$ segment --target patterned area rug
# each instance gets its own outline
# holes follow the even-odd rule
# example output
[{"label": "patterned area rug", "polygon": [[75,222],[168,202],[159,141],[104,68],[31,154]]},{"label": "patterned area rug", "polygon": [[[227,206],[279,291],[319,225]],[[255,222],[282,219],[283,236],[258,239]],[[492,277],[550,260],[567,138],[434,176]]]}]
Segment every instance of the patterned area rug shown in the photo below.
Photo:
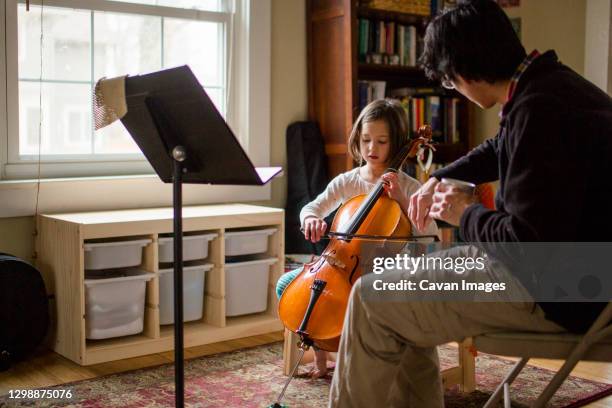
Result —
[{"label": "patterned area rug", "polygon": [[[281,371],[282,343],[278,343],[238,351],[193,359],[185,363],[186,392],[186,406],[214,408],[239,407],[265,407],[274,401],[285,380]],[[6,396],[0,397],[0,407],[26,406],[45,407],[129,408],[142,407],[171,407],[174,402],[174,380],[173,365],[165,365],[54,387],[58,389],[70,389],[74,397],[72,401],[23,401],[18,404]],[[488,396],[514,364],[510,361],[481,353],[477,358],[477,391],[467,395],[447,390],[445,407],[481,407]],[[326,407],[330,378],[318,380],[297,378],[290,385],[284,403],[291,408]],[[577,407],[576,403],[596,394],[612,393],[612,385],[569,377],[552,400],[552,407]],[[535,398],[545,383],[554,374],[548,370],[527,366],[510,390],[514,400],[513,407],[523,407]],[[440,349],[440,357],[443,368],[452,366],[456,360],[456,348],[443,345]]]}]

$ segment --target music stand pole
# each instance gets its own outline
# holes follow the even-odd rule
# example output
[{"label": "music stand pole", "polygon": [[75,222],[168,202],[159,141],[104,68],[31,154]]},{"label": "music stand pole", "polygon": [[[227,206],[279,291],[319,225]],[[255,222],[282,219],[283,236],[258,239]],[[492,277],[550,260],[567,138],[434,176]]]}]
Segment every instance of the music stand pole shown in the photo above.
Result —
[{"label": "music stand pole", "polygon": [[183,163],[186,157],[185,149],[181,146],[176,146],[172,151],[172,156],[174,164],[173,181],[174,230],[174,318],[175,378],[175,406],[178,408],[184,407],[184,352],[183,348],[184,344],[183,333],[183,248],[182,213],[182,189]]},{"label": "music stand pole", "polygon": [[188,66],[181,66],[143,75],[128,77],[125,81],[127,112],[121,120],[163,183],[173,183],[174,237],[174,301],[175,399],[176,407],[182,408],[184,404],[184,347],[183,324],[183,274],[182,183],[199,184],[263,186],[282,171],[280,167],[255,168],[233,133]]}]

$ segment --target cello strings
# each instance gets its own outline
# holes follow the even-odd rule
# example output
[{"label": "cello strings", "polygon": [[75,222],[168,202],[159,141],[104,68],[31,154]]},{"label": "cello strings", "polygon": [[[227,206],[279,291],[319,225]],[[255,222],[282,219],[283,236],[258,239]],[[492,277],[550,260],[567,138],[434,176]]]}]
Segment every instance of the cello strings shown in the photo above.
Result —
[{"label": "cello strings", "polygon": [[432,239],[440,241],[438,235],[428,235],[406,236],[393,237],[385,236],[372,235],[362,234],[346,234],[333,232],[329,232],[321,237],[321,240],[326,240],[339,239],[343,238],[360,240],[365,241],[387,241],[406,242],[425,243],[418,240],[420,239]]},{"label": "cello strings", "polygon": [[342,233],[331,231],[327,233],[328,236],[337,237],[360,238],[378,239],[389,240],[397,239],[398,240],[416,240],[422,238],[437,238],[437,235],[420,235],[398,236],[375,235],[371,234],[354,234]]}]

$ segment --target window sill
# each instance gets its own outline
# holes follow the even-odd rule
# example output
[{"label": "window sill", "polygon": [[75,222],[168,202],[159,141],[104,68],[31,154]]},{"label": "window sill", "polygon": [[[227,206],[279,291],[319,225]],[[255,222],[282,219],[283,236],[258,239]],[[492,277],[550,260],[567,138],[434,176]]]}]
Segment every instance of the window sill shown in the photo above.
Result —
[{"label": "window sill", "polygon": [[[127,176],[55,179],[45,179],[40,181],[39,203],[38,213],[56,213],[161,207],[172,206],[172,185],[163,183],[156,175],[141,175],[139,176]],[[271,196],[270,182],[264,186],[222,186],[191,184],[183,184],[183,205],[191,205],[230,202],[243,202],[269,200]],[[0,218],[34,215],[36,206],[37,180],[0,180]]]}]

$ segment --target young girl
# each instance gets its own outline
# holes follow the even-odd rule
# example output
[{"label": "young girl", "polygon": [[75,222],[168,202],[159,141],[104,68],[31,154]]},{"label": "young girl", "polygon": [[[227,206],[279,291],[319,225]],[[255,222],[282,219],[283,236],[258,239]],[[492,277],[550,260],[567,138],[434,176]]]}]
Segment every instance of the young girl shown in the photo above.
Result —
[{"label": "young girl", "polygon": [[[420,183],[403,172],[384,174],[395,155],[408,140],[408,129],[405,110],[398,102],[387,99],[374,101],[365,107],[354,124],[349,140],[349,153],[354,160],[365,164],[335,177],[326,188],[315,200],[303,207],[300,214],[300,219],[306,239],[314,243],[320,240],[326,231],[327,225],[323,219],[345,202],[356,195],[368,194],[381,177],[386,183],[385,189],[389,196],[398,202],[402,209],[407,213],[410,195],[420,187]],[[315,350],[315,369],[309,373],[312,378],[324,377],[328,372],[326,351]],[[279,298],[287,286],[299,273],[302,269],[297,269],[283,275],[277,282],[276,292]],[[438,231],[434,223],[430,223],[426,230],[418,232],[423,235],[436,235]]]}]

